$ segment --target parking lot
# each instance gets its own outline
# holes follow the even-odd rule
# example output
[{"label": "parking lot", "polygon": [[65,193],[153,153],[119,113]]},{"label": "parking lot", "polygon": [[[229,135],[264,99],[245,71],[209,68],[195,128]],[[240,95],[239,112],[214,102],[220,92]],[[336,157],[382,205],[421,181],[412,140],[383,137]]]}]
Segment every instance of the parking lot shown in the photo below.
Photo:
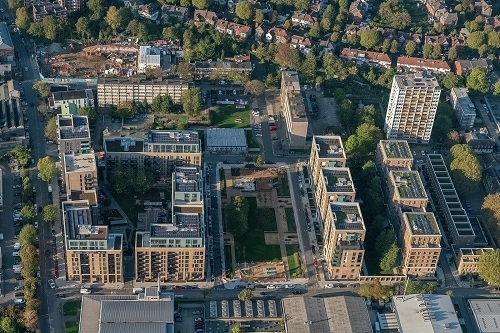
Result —
[{"label": "parking lot", "polygon": [[175,333],[194,333],[203,332],[205,325],[204,321],[203,304],[198,304],[194,303],[184,304],[178,304],[178,308],[175,312]]}]

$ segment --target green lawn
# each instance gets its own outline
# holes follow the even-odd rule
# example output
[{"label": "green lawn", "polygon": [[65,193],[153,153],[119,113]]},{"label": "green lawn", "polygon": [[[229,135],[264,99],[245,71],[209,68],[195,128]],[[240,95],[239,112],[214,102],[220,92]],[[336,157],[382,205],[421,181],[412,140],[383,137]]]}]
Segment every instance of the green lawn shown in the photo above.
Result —
[{"label": "green lawn", "polygon": [[251,130],[246,130],[245,132],[248,148],[260,148],[259,144],[254,140],[253,134]]},{"label": "green lawn", "polygon": [[280,178],[278,178],[278,182],[277,193],[279,197],[290,197],[290,192],[288,182],[288,178],[286,174],[285,174]]},{"label": "green lawn", "polygon": [[65,322],[66,332],[67,333],[78,333],[79,331],[79,323],[77,322]]},{"label": "green lawn", "polygon": [[250,113],[248,108],[238,109],[231,105],[218,106],[218,111],[211,112],[211,124],[220,128],[246,128],[250,127]]},{"label": "green lawn", "polygon": [[136,199],[131,195],[123,195],[119,196],[114,194],[114,198],[118,204],[122,209],[135,226],[137,226],[137,209],[135,203],[136,203]]},{"label": "green lawn", "polygon": [[296,224],[294,219],[294,215],[293,208],[285,208],[286,219],[287,221],[288,231],[293,232],[291,231],[296,231]]},{"label": "green lawn", "polygon": [[64,315],[67,316],[73,316],[77,315],[78,311],[81,307],[81,302],[79,301],[69,301],[65,303],[64,304],[63,308],[64,312]]},{"label": "green lawn", "polygon": [[287,257],[288,267],[290,275],[291,278],[303,277],[303,271],[301,267],[299,255],[299,249],[297,245],[286,245]]}]

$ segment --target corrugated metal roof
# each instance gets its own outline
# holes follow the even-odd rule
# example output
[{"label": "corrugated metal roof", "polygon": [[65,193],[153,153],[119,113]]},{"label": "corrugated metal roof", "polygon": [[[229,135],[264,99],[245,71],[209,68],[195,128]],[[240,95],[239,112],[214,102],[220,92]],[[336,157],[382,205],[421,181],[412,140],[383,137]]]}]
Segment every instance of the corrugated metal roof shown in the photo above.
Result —
[{"label": "corrugated metal roof", "polygon": [[173,302],[169,301],[150,301],[128,300],[114,301],[116,300],[105,300],[101,302],[101,310],[100,319],[101,323],[126,323],[149,322],[173,322]]},{"label": "corrugated metal roof", "polygon": [[99,333],[135,333],[139,332],[150,333],[167,333],[167,325],[172,325],[174,324],[160,323],[102,323],[100,327]]}]

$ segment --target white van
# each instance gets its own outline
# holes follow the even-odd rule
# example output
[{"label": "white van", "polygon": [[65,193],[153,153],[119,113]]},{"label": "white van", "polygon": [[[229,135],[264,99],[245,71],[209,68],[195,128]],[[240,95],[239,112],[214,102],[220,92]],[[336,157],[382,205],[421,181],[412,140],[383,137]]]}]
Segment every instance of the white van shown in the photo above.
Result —
[{"label": "white van", "polygon": [[15,243],[14,246],[14,250],[18,251],[19,249],[20,251],[21,247],[20,243]]},{"label": "white van", "polygon": [[87,288],[81,288],[80,290],[80,294],[91,294],[91,289]]},{"label": "white van", "polygon": [[139,294],[144,292],[144,289],[142,288],[133,288],[133,294]]}]

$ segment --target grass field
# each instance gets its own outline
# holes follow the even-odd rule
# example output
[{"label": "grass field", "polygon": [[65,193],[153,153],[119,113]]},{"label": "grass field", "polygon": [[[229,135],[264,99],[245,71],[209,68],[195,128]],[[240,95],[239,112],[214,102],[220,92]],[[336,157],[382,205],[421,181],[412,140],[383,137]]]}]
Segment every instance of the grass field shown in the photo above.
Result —
[{"label": "grass field", "polygon": [[260,148],[259,144],[255,141],[253,135],[252,130],[246,130],[245,132],[248,148]]},{"label": "grass field", "polygon": [[295,277],[295,278],[304,276],[303,275],[303,271],[301,267],[299,255],[299,250],[297,245],[286,245],[287,257],[288,267],[290,275],[291,278]]},{"label": "grass field", "polygon": [[278,181],[277,193],[279,197],[290,197],[290,192],[288,182],[288,178],[286,174],[282,176],[284,177],[279,178]]},{"label": "grass field", "polygon": [[293,208],[285,208],[285,211],[287,223],[288,231],[296,231],[296,224],[294,219],[294,215]]},{"label": "grass field", "polygon": [[77,322],[65,322],[66,332],[67,333],[78,333],[79,331],[79,323]]},{"label": "grass field", "polygon": [[69,301],[65,303],[63,307],[65,317],[66,316],[73,316],[77,315],[78,311],[81,307],[81,302],[79,301]]},{"label": "grass field", "polygon": [[218,111],[211,112],[211,124],[220,128],[246,128],[250,127],[250,113],[248,108],[242,109],[238,109],[233,106],[229,105],[225,105],[223,106],[219,106]]}]

